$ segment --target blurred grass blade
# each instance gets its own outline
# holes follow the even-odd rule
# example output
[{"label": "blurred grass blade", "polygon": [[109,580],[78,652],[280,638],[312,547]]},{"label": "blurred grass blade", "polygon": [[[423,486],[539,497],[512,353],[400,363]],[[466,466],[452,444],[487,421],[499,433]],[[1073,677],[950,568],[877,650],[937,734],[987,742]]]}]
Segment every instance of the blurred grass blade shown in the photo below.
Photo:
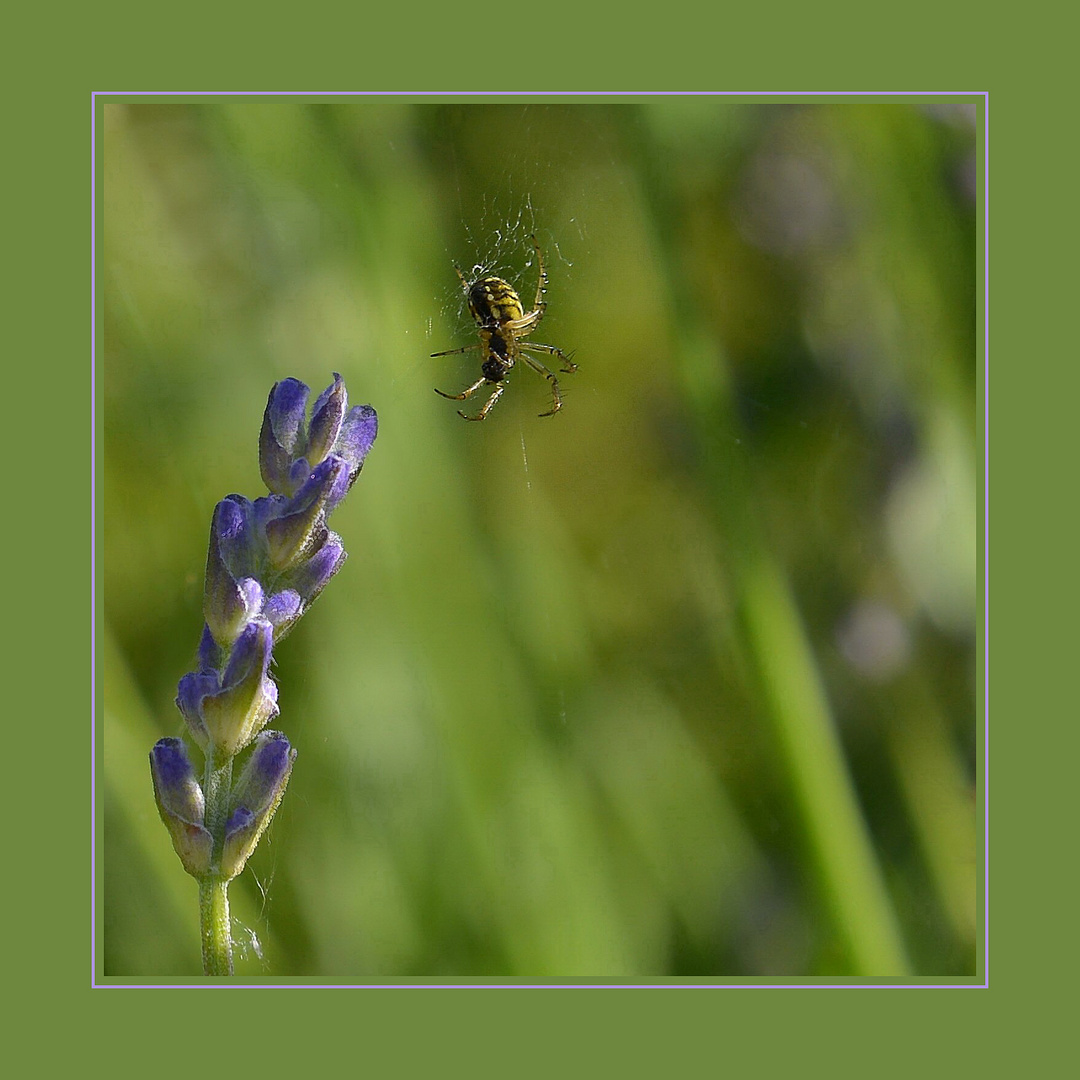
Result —
[{"label": "blurred grass blade", "polygon": [[860,810],[810,649],[789,589],[772,561],[763,554],[744,567],[743,584],[748,629],[762,673],[763,690],[769,702],[808,835],[823,890],[857,973],[876,976],[901,975],[909,971],[896,921]]}]

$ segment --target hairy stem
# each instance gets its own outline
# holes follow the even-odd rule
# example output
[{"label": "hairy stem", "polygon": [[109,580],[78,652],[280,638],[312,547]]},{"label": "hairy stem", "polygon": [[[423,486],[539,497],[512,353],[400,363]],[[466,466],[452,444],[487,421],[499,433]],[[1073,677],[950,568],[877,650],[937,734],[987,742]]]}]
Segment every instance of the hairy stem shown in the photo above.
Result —
[{"label": "hairy stem", "polygon": [[200,880],[199,889],[202,952],[204,974],[210,976],[232,976],[233,970],[228,894],[228,883],[217,877],[208,877]]},{"label": "hairy stem", "polygon": [[213,838],[213,851],[210,874],[200,880],[199,892],[202,952],[204,974],[210,976],[228,976],[233,974],[233,961],[228,896],[228,883],[219,876],[232,775],[232,757],[218,765],[211,747],[207,752],[205,784],[205,823]]}]

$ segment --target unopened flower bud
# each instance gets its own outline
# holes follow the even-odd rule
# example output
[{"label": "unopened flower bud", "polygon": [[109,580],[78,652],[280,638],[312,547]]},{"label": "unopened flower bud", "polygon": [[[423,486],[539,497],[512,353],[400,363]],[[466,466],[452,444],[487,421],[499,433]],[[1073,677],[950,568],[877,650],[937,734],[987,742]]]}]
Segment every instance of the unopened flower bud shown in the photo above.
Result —
[{"label": "unopened flower bud", "polygon": [[335,372],[333,384],[320,394],[313,407],[310,427],[305,455],[311,467],[320,464],[333,449],[337,440],[347,408],[347,392],[341,376]]},{"label": "unopened flower bud", "polygon": [[303,612],[304,603],[300,593],[294,588],[290,587],[278,591],[265,602],[263,611],[264,617],[268,619],[273,627],[275,643],[283,637]]},{"label": "unopened flower bud", "polygon": [[193,876],[199,877],[209,872],[213,843],[210,832],[204,827],[204,796],[181,739],[163,738],[156,743],[149,756],[156,803],[161,817],[171,836],[174,847],[186,871]]},{"label": "unopened flower bud", "polygon": [[284,509],[288,511],[266,522],[265,532],[270,563],[275,571],[280,572],[308,557],[320,547],[326,536],[325,516],[328,499],[347,484],[347,465],[341,458],[331,457],[322,462],[313,470],[304,484]]},{"label": "unopened flower bud", "polygon": [[260,467],[262,478],[271,492],[288,496],[296,489],[291,485],[290,470],[295,459],[304,455],[306,440],[302,427],[306,411],[309,388],[299,380],[288,378],[275,384],[270,393],[260,435]]},{"label": "unopened flower bud", "polygon": [[355,406],[350,410],[343,423],[333,451],[349,464],[350,483],[355,480],[361,469],[366,458],[376,439],[378,431],[378,418],[374,408],[367,404]]},{"label": "unopened flower bud", "polygon": [[180,682],[177,703],[201,745],[211,744],[218,755],[230,757],[246,746],[277,712],[277,687],[268,674],[274,630],[268,621],[259,619],[248,624],[233,646],[224,673],[219,677],[213,672],[189,673]]},{"label": "unopened flower bud", "polygon": [[289,581],[302,598],[305,608],[310,604],[344,563],[346,556],[342,539],[335,532],[328,532],[323,544],[316,553],[290,573]]},{"label": "unopened flower bud", "polygon": [[231,801],[233,809],[226,825],[224,846],[220,869],[222,875],[227,881],[239,874],[272,818],[285,791],[296,752],[282,732],[266,731],[258,736],[245,766],[234,786]]}]

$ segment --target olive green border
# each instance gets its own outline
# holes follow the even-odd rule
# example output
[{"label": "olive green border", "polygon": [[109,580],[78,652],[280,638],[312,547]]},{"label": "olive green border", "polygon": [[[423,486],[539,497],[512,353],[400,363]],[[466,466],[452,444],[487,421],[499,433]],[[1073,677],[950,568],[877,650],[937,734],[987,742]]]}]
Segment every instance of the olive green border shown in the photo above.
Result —
[{"label": "olive green border", "polygon": [[[938,5],[829,20],[820,8],[762,9],[755,17],[719,8],[651,11],[634,24],[610,10],[523,8],[488,37],[474,9],[444,6],[440,15],[402,9],[273,12],[191,6],[149,18],[145,7],[66,16],[62,30],[18,22],[12,40],[33,59],[45,42],[63,41],[37,62],[26,85],[50,81],[50,91],[9,96],[9,226],[19,294],[8,411],[17,421],[8,459],[40,481],[33,511],[12,511],[34,571],[14,574],[14,611],[38,614],[29,627],[39,648],[10,672],[16,699],[9,714],[7,786],[24,813],[8,823],[9,855],[37,871],[37,892],[26,906],[27,932],[9,936],[8,977],[37,985],[8,1019],[21,1036],[23,1008],[58,1035],[34,1040],[37,1060],[93,1061],[115,1071],[189,1067],[209,1050],[230,1064],[338,1068],[403,1077],[425,1068],[469,1067],[493,1074],[632,1070],[669,1075],[755,1067],[752,1076],[818,1061],[841,1073],[932,1064],[931,1073],[978,1065],[985,1042],[1017,1026],[1006,1014],[997,1026],[983,1014],[990,994],[815,990],[802,993],[641,990],[397,993],[387,990],[312,995],[192,994],[91,989],[90,840],[91,666],[88,661],[90,575],[102,591],[83,538],[90,534],[90,303],[89,212],[91,90],[187,87],[427,87],[540,84],[578,89],[732,87],[763,89],[902,87],[973,91],[992,90],[991,105],[1002,102],[982,63],[990,37],[969,12],[947,13]],[[1011,590],[995,592],[995,791],[1002,791],[1015,744],[1001,700],[1011,701],[1007,672]],[[1009,137],[1026,123],[1051,125],[1036,109],[1008,111],[991,112],[994,193],[1030,177],[1033,161],[1009,155]],[[1022,386],[1028,364],[1012,367],[1002,347],[1011,305],[995,292],[993,391],[999,414]],[[995,844],[995,954],[1014,957],[1006,913],[1031,883],[1011,879]],[[995,488],[995,577],[1008,575],[1009,534],[1025,527],[1001,512],[1015,468]],[[994,430],[997,463],[1024,457],[1011,423]],[[990,951],[990,985],[1008,988],[1016,974],[1011,962],[998,974]],[[1010,264],[1008,247],[995,241],[995,269]],[[996,194],[994,221],[1008,213],[1009,195]]]}]

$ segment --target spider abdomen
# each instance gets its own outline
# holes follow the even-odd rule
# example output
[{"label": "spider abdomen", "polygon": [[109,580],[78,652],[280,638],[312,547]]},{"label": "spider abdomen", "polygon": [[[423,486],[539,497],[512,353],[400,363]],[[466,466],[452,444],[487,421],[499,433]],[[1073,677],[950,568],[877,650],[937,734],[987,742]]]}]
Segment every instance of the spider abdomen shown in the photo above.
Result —
[{"label": "spider abdomen", "polygon": [[505,379],[513,365],[514,361],[508,358],[499,356],[491,353],[488,358],[482,365],[482,373],[489,382],[499,382]]},{"label": "spider abdomen", "polygon": [[519,295],[507,281],[496,277],[487,277],[479,280],[472,285],[469,291],[469,306],[476,321],[481,325],[497,326],[522,318],[524,313]]}]

